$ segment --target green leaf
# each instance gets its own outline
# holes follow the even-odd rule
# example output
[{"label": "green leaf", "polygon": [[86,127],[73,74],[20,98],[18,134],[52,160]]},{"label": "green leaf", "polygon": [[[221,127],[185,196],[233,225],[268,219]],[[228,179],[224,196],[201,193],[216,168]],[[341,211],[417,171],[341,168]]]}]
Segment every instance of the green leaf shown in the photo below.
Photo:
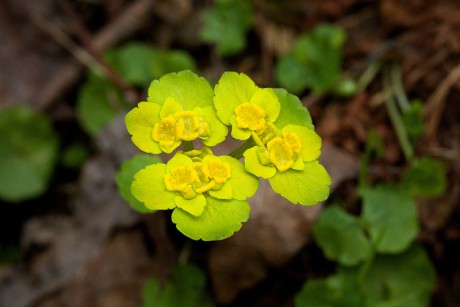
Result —
[{"label": "green leaf", "polygon": [[195,71],[197,70],[194,59],[190,54],[185,51],[181,50],[157,50],[156,55],[150,65],[152,73],[152,77],[149,81],[154,78],[159,78],[164,75],[168,73],[174,72],[178,72],[184,70],[188,70]]},{"label": "green leaf", "polygon": [[418,223],[416,206],[410,194],[392,185],[381,185],[375,187],[362,189],[361,193],[363,201],[362,218],[368,229],[372,241],[377,251],[383,253],[398,253],[407,249],[415,238],[418,232]]},{"label": "green leaf", "polygon": [[68,168],[72,168],[75,169],[80,168],[89,156],[89,152],[88,148],[81,144],[72,144],[66,148],[65,149],[62,156],[61,160],[63,165]]},{"label": "green leaf", "polygon": [[359,307],[364,306],[362,296],[357,290],[358,286],[355,277],[343,274],[338,274],[325,278],[308,280],[303,286],[300,292],[295,296],[295,307]]},{"label": "green leaf", "polygon": [[204,211],[201,216],[196,217],[178,208],[174,209],[172,216],[172,220],[176,225],[177,229],[186,236],[194,240],[212,241],[225,239],[232,235],[242,227],[242,223],[248,220],[250,208],[247,201],[233,200],[220,200],[207,196],[207,204]]},{"label": "green leaf", "polygon": [[171,277],[162,288],[158,279],[159,278],[152,278],[145,283],[142,291],[143,307],[175,307],[179,306],[196,307],[208,307],[212,306],[211,302],[206,292],[206,279],[204,273],[198,268],[189,264],[185,265],[177,265],[172,271]]},{"label": "green leaf", "polygon": [[77,105],[76,109],[79,122],[83,129],[90,135],[95,135],[113,119],[118,110],[122,108],[126,103],[123,99],[120,91],[108,81],[98,76],[90,72],[87,81],[82,86],[79,92],[77,100]]},{"label": "green leaf", "polygon": [[245,0],[217,0],[214,7],[205,11],[202,16],[203,24],[199,34],[202,40],[207,43],[217,45],[217,52],[223,56],[228,56],[237,53],[246,47],[246,33],[252,25],[252,18],[250,2]]},{"label": "green leaf", "polygon": [[323,24],[316,27],[310,32],[300,36],[295,44],[292,52],[282,57],[277,64],[276,71],[277,79],[282,86],[296,93],[299,93],[308,88],[317,93],[323,93],[329,91],[334,90],[341,73],[342,55],[342,47],[346,39],[346,34],[341,28],[333,25]]},{"label": "green leaf", "polygon": [[306,127],[312,130],[314,129],[311,116],[308,110],[301,102],[297,96],[290,94],[284,89],[274,89],[277,96],[280,102],[281,107],[279,116],[275,123],[279,130],[280,129],[287,125],[298,125]]},{"label": "green leaf", "polygon": [[58,144],[58,138],[49,119],[43,115],[34,113],[30,108],[24,105],[20,105],[0,110],[0,198],[10,202],[17,202],[39,196],[47,189],[50,178],[53,172],[57,156]]},{"label": "green leaf", "polygon": [[154,80],[150,85],[148,92],[148,101],[163,105],[163,104],[169,96],[183,106],[184,110],[192,110],[197,107],[213,106],[213,90],[207,80],[188,70],[185,70],[177,73],[170,73],[163,76],[158,80]]},{"label": "green leaf", "polygon": [[309,85],[312,84],[310,71],[300,63],[295,56],[294,53],[290,52],[280,57],[276,64],[275,69],[275,78],[278,83],[289,91],[295,94],[299,94],[309,87]]},{"label": "green leaf", "polygon": [[[424,250],[417,246],[413,246],[404,253],[395,255],[378,255],[372,264],[367,273],[362,284],[362,291],[366,296],[366,306],[405,307],[414,307],[429,306],[431,294],[436,282],[435,270]],[[350,272],[351,275],[356,275],[357,271],[355,270]]]},{"label": "green leaf", "polygon": [[119,170],[116,176],[116,181],[118,190],[121,195],[128,203],[132,208],[138,212],[143,213],[152,212],[153,210],[146,207],[138,200],[132,195],[131,190],[131,185],[134,179],[134,175],[142,169],[148,166],[153,164],[160,163],[161,159],[157,156],[150,155],[144,154],[138,154],[128,160],[124,161]]},{"label": "green leaf", "polygon": [[111,63],[115,69],[126,83],[139,86],[146,86],[154,79],[154,75],[150,65],[157,56],[157,51],[150,45],[137,42],[131,42],[111,50],[106,53],[106,57],[109,63]]},{"label": "green leaf", "polygon": [[422,157],[422,158],[412,161],[410,168],[404,173],[400,184],[402,188],[414,196],[431,197],[439,196],[445,193],[447,186],[447,180],[443,164],[438,161],[428,157]]},{"label": "green leaf", "polygon": [[338,206],[325,208],[314,225],[313,228],[313,235],[317,244],[319,245],[328,259],[337,261],[342,264],[348,266],[357,264],[366,258],[369,252],[369,242],[361,227],[359,219],[348,213]]},{"label": "green leaf", "polygon": [[413,100],[410,105],[410,109],[402,114],[402,119],[403,123],[408,135],[413,139],[417,139],[423,134],[425,126],[423,116],[423,105],[422,101],[418,100]]},{"label": "green leaf", "polygon": [[313,161],[305,164],[305,168],[301,171],[297,170],[289,169],[283,172],[278,172],[272,177],[268,179],[274,191],[295,204],[299,203],[303,205],[314,205],[322,201],[326,200],[329,195],[329,186],[331,183],[331,179],[322,165],[317,161]]},{"label": "green leaf", "polygon": [[110,62],[126,83],[137,86],[143,87],[149,84],[154,78],[159,78],[165,74],[173,72],[177,72],[183,70],[197,70],[193,58],[187,52],[180,50],[160,50],[149,44],[137,42],[130,42],[111,50],[106,55],[107,60]]}]

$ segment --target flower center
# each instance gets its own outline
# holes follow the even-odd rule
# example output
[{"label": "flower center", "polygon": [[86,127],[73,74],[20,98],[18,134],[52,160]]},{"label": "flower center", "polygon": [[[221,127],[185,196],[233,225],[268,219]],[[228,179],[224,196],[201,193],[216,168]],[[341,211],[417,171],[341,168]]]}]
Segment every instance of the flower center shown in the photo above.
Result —
[{"label": "flower center", "polygon": [[183,131],[182,136],[181,134],[181,139],[187,141],[191,141],[197,138],[199,134],[197,130],[199,127],[199,122],[198,117],[194,111],[180,111],[174,114],[174,116],[177,123],[181,128]]},{"label": "flower center", "polygon": [[247,128],[251,130],[260,130],[264,128],[265,124],[265,113],[263,109],[259,106],[248,103],[243,103],[234,109],[236,116],[236,123],[239,128]]},{"label": "flower center", "polygon": [[169,174],[165,174],[164,179],[164,183],[167,190],[179,192],[186,199],[191,199],[195,197],[199,194],[203,193],[211,189],[216,190],[221,189],[223,184],[231,177],[231,166],[223,162],[217,157],[209,162],[194,162],[187,167],[179,166],[172,168]]},{"label": "flower center", "polygon": [[174,143],[180,139],[183,129],[179,126],[177,124],[173,117],[166,117],[159,122],[155,124],[152,133],[152,137],[155,141],[159,142],[160,146],[166,148],[170,148]]},{"label": "flower center", "polygon": [[277,136],[278,132],[278,130],[275,125],[270,122],[266,122],[264,126],[261,130],[253,131],[252,134],[253,138],[258,145],[262,147],[272,139]]},{"label": "flower center", "polygon": [[268,155],[270,161],[276,166],[279,171],[284,171],[292,167],[297,159],[301,150],[302,146],[300,139],[297,134],[290,132],[283,131],[283,137],[276,137],[269,141],[267,145]]}]

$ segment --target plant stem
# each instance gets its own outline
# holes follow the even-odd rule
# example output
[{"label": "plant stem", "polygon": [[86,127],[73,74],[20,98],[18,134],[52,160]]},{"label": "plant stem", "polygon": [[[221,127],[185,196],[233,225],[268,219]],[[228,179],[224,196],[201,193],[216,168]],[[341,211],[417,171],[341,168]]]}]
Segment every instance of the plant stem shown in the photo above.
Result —
[{"label": "plant stem", "polygon": [[405,93],[402,82],[401,75],[400,67],[398,66],[399,65],[393,64],[390,71],[391,77],[391,82],[392,88],[400,107],[403,113],[404,113],[410,110],[410,104]]},{"label": "plant stem", "polygon": [[189,151],[194,150],[194,146],[192,141],[183,141],[183,148],[184,152],[188,152]]},{"label": "plant stem", "polygon": [[394,99],[391,87],[391,77],[389,74],[388,69],[385,69],[384,74],[383,83],[385,98],[385,105],[391,121],[395,130],[397,136],[404,155],[407,161],[411,160],[413,156],[413,150],[403,123],[397,108],[396,103]]},{"label": "plant stem", "polygon": [[382,66],[382,63],[378,61],[375,61],[365,70],[359,79],[357,83],[357,91],[359,92],[364,90],[372,81],[380,70]]},{"label": "plant stem", "polygon": [[256,145],[252,137],[248,139],[246,143],[245,143],[240,147],[231,152],[229,155],[230,156],[236,159],[240,159],[243,155],[246,150]]}]

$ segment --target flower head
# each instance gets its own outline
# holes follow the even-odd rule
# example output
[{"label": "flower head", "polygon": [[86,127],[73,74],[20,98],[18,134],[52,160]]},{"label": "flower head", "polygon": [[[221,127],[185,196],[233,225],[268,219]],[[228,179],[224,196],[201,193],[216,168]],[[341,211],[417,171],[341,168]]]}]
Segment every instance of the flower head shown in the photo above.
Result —
[{"label": "flower head", "polygon": [[[244,216],[243,212],[249,213],[246,199],[255,194],[259,183],[255,177],[245,171],[243,164],[239,161],[229,156],[215,156],[206,148],[202,154],[195,150],[190,153],[179,152],[166,164],[156,164],[148,166],[137,173],[131,187],[132,194],[148,208],[156,210],[174,209],[173,220],[181,231],[185,234],[196,239],[203,238],[204,240],[213,237],[207,232],[213,232],[216,236],[214,221],[217,217],[221,223],[217,228],[223,228],[219,236],[231,235],[235,230],[235,224],[239,228]],[[233,217],[225,206],[229,206],[242,213]],[[197,232],[196,226],[203,223],[209,227]],[[215,210],[222,211],[224,215],[219,217],[215,215]],[[222,219],[228,219],[228,221],[220,221]],[[238,223],[234,222],[236,217]]]},{"label": "flower head", "polygon": [[215,87],[214,103],[217,111],[217,115],[223,123],[232,126],[232,136],[237,139],[244,140],[250,138],[252,134],[256,135],[260,134],[267,130],[267,126],[274,122],[277,118],[280,112],[280,104],[274,91],[270,88],[258,88],[248,76],[242,73],[240,74],[233,72],[225,72]]},{"label": "flower head", "polygon": [[126,116],[125,120],[128,131],[132,136],[132,142],[143,151],[156,154],[163,152],[170,153],[178,147],[182,141],[192,141],[198,138],[202,139],[205,145],[213,146],[223,141],[228,132],[227,128],[216,116],[212,99],[213,95],[212,88],[206,80],[189,71],[168,74],[157,80],[153,81],[149,89],[148,102],[140,102],[137,107],[130,111]]}]

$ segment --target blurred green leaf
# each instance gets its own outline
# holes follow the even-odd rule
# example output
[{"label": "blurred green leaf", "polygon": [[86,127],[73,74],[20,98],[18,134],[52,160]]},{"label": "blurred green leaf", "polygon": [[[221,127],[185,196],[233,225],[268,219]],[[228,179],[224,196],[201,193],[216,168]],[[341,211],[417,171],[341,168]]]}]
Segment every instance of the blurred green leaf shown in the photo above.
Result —
[{"label": "blurred green leaf", "polygon": [[344,78],[346,79],[339,80],[336,84],[334,88],[332,90],[334,94],[340,97],[349,97],[355,95],[357,91],[357,82],[354,80],[350,78]]},{"label": "blurred green leaf", "polygon": [[369,252],[369,245],[368,240],[361,227],[359,219],[348,213],[338,206],[334,206],[325,208],[314,225],[313,228],[313,235],[317,244],[319,245],[328,259],[335,260],[344,265],[354,265],[365,259]]},{"label": "blurred green leaf", "polygon": [[447,180],[443,164],[437,160],[427,157],[422,157],[422,158],[412,161],[410,167],[403,175],[400,185],[413,196],[430,197],[440,196],[445,193],[447,186]]},{"label": "blurred green leaf", "polygon": [[410,109],[402,114],[402,120],[405,128],[408,134],[412,139],[416,139],[420,137],[423,133],[425,127],[423,117],[423,105],[422,101],[418,100],[413,100],[410,105]]},{"label": "blurred green leaf", "polygon": [[187,52],[180,50],[160,50],[149,44],[137,42],[131,42],[107,52],[106,57],[127,84],[143,87],[148,86],[152,80],[160,77],[165,74],[172,72],[177,72],[183,70],[197,70],[193,58]]},{"label": "blurred green leaf", "polygon": [[[420,247],[416,246],[412,246],[409,250],[401,254],[395,255],[378,255],[367,272],[362,284],[362,291],[366,296],[366,306],[405,307],[418,307],[429,306],[431,294],[435,284],[436,278],[435,271],[431,263],[424,250]],[[353,276],[356,276],[357,270],[348,272]]]},{"label": "blurred green leaf", "polygon": [[65,167],[70,168],[80,168],[89,156],[89,150],[84,145],[80,144],[73,144],[65,148],[65,149],[62,156],[62,163]]},{"label": "blurred green leaf", "polygon": [[275,76],[278,82],[290,92],[294,94],[298,94],[305,90],[312,83],[310,74],[307,68],[299,64],[299,62],[293,53],[288,53],[279,59],[275,68]]},{"label": "blurred green leaf", "polygon": [[124,100],[121,92],[111,83],[107,80],[91,72],[89,72],[87,81],[82,86],[78,95],[76,108],[79,121],[83,129],[90,135],[95,135],[113,119],[118,110],[120,110],[126,102]]},{"label": "blurred green leaf", "polygon": [[338,274],[326,278],[309,280],[304,284],[302,290],[295,296],[295,307],[359,307],[363,306],[363,298],[358,290],[357,280],[353,276]]},{"label": "blurred green leaf", "polygon": [[178,72],[183,70],[187,70],[196,71],[196,66],[194,60],[187,52],[180,50],[157,50],[156,55],[152,62],[150,63],[150,67],[153,75],[153,79],[156,79],[168,73],[174,72]]},{"label": "blurred green leaf", "polygon": [[163,161],[157,156],[145,154],[138,154],[128,160],[124,161],[119,170],[116,176],[116,181],[119,192],[123,198],[127,201],[132,208],[138,212],[145,213],[152,212],[153,210],[146,208],[143,203],[139,201],[132,195],[131,190],[131,184],[134,179],[134,175],[139,171],[149,165],[159,163]]},{"label": "blurred green leaf", "polygon": [[[356,85],[353,87],[350,81],[343,83],[338,82],[341,73],[342,55],[342,47],[346,39],[346,34],[341,27],[328,24],[321,24],[316,27],[310,32],[300,36],[295,44],[292,52],[281,57],[277,64],[275,72],[275,76],[278,82],[284,87],[290,91],[297,94],[308,88],[317,93],[323,93],[329,91],[335,92],[338,94],[353,94],[356,89]],[[297,80],[300,76],[301,80]],[[287,75],[292,74],[292,76]]]},{"label": "blurred green leaf", "polygon": [[106,53],[106,57],[109,62],[119,74],[126,83],[133,85],[146,87],[154,78],[151,67],[151,64],[157,53],[155,49],[150,45],[137,42],[131,42],[117,48],[111,49]]},{"label": "blurred green leaf", "polygon": [[167,281],[164,287],[160,287],[160,281],[156,278],[152,278],[145,284],[142,292],[143,302],[143,307],[175,307],[179,306],[196,307],[207,307],[212,306],[206,292],[206,279],[204,274],[197,267],[190,265],[178,265],[173,269],[171,277],[169,281]]},{"label": "blurred green leaf", "polygon": [[246,0],[216,0],[214,6],[203,13],[202,18],[203,24],[200,32],[200,36],[203,41],[210,44],[216,44],[218,53],[223,56],[227,56],[235,54],[242,50],[246,47],[246,34],[252,25],[252,12],[250,2]]},{"label": "blurred green leaf", "polygon": [[408,248],[416,236],[418,231],[418,223],[416,207],[411,195],[395,186],[387,184],[374,187],[363,188],[361,191],[363,201],[362,218],[369,232],[372,241],[375,246],[376,251],[383,253],[398,253],[403,251]]},{"label": "blurred green leaf", "polygon": [[57,154],[58,144],[58,138],[49,119],[43,115],[34,113],[29,107],[23,105],[0,110],[0,198],[12,202],[16,202],[39,196],[47,189],[49,180],[53,172]]}]

